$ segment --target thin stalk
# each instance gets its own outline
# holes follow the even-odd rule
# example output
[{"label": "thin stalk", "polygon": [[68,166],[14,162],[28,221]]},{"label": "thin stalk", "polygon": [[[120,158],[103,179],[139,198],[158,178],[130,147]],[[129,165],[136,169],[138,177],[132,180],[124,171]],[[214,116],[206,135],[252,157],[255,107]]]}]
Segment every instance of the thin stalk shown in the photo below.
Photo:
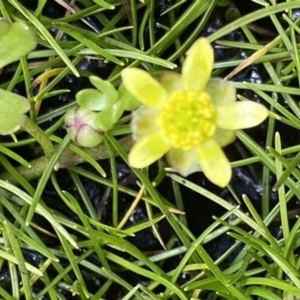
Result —
[{"label": "thin stalk", "polygon": [[22,129],[29,133],[30,135],[34,137],[41,146],[43,150],[46,157],[50,157],[54,152],[54,147],[52,143],[48,137],[45,133],[36,123],[32,121],[29,117],[25,116],[25,120],[23,126],[22,124]]}]

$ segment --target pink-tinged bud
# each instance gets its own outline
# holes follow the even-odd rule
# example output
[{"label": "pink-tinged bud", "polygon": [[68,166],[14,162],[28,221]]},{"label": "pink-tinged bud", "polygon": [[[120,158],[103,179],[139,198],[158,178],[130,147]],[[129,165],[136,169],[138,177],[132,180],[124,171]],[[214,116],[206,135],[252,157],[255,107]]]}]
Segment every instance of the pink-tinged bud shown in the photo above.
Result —
[{"label": "pink-tinged bud", "polygon": [[66,129],[72,140],[80,145],[84,147],[94,147],[101,143],[104,139],[103,132],[100,131],[96,123],[96,119],[97,113],[87,109],[79,107],[80,108],[75,108],[67,112],[65,116],[65,121]]}]

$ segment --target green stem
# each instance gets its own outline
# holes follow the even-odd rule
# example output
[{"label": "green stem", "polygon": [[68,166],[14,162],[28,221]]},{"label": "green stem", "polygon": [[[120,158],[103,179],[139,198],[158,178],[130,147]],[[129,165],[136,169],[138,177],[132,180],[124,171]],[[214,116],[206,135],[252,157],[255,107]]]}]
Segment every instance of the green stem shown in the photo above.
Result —
[{"label": "green stem", "polygon": [[50,157],[53,153],[54,151],[54,147],[52,143],[48,137],[45,133],[36,123],[32,121],[29,117],[25,116],[25,120],[23,126],[22,124],[22,129],[29,133],[30,135],[36,139],[36,140],[41,146],[43,150],[46,157]]},{"label": "green stem", "polygon": [[[45,155],[34,160],[30,162],[31,167],[21,166],[17,167],[18,172],[22,174],[26,180],[30,181],[40,177],[45,170],[49,162],[50,157]],[[86,162],[83,157],[75,153],[71,149],[66,148],[62,153],[59,158],[57,165],[59,165],[59,168],[65,168]],[[94,160],[108,159],[110,156],[109,152],[107,148],[103,143],[97,146],[92,148],[82,148],[85,152],[89,154]],[[125,151],[127,152],[132,148],[133,142],[131,136],[125,136],[118,141]],[[0,173],[0,179],[7,181],[13,184],[18,184],[15,178],[8,172]],[[116,152],[115,155],[119,155]]]}]

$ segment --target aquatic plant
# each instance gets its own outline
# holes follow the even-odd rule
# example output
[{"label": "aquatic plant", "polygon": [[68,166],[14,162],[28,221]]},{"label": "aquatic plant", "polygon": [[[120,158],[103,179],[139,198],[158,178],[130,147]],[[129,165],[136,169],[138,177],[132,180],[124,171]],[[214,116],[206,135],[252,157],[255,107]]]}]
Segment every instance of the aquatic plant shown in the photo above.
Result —
[{"label": "aquatic plant", "polygon": [[199,38],[189,49],[183,66],[181,75],[173,72],[164,72],[157,82],[148,72],[135,68],[127,68],[122,71],[122,77],[123,83],[130,93],[144,104],[134,112],[131,125],[134,139],[137,141],[129,155],[129,164],[136,168],[146,167],[167,153],[167,161],[173,169],[182,175],[186,176],[198,170],[199,165],[208,179],[217,185],[225,188],[231,177],[231,167],[221,147],[226,146],[234,140],[236,130],[255,126],[262,122],[268,115],[267,109],[261,104],[250,101],[236,102],[236,92],[231,83],[220,79],[210,78],[213,66],[213,50],[207,39]]}]

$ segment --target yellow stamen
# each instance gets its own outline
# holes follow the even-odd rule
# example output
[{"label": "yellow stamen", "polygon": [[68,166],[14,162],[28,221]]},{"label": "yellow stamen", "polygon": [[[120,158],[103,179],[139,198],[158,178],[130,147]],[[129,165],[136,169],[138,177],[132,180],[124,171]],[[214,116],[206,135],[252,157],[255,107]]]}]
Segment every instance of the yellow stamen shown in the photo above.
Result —
[{"label": "yellow stamen", "polygon": [[216,111],[212,103],[209,95],[205,92],[199,92],[191,90],[186,91],[175,91],[165,101],[158,117],[157,122],[162,131],[173,147],[185,150],[189,149],[213,135],[216,128]]}]

